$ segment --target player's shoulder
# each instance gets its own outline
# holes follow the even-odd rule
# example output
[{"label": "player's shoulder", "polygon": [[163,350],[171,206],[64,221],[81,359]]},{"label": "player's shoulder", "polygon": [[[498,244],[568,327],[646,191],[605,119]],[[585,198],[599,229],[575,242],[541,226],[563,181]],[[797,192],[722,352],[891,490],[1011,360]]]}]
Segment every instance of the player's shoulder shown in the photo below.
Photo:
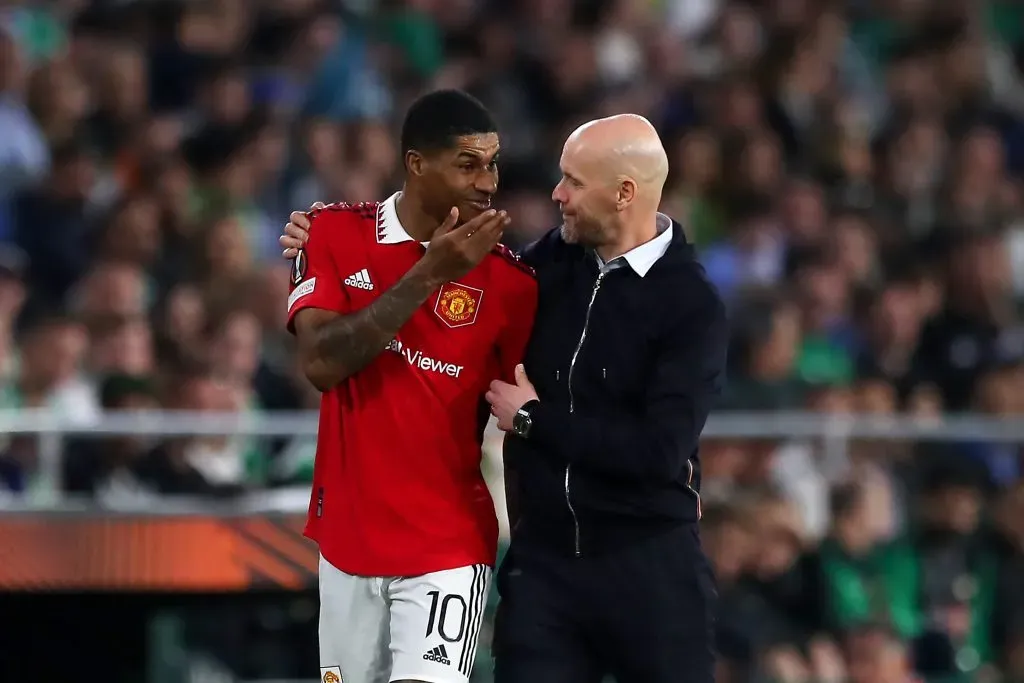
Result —
[{"label": "player's shoulder", "polygon": [[519,255],[507,246],[498,242],[489,255],[490,259],[495,262],[499,268],[507,268],[517,281],[528,282],[535,282],[536,278],[536,272],[531,266],[522,261]]},{"label": "player's shoulder", "polygon": [[[371,235],[375,234],[379,210],[381,202],[336,202],[311,211],[307,213],[311,225],[310,230],[311,236],[317,232],[323,232],[327,239],[351,239],[357,235],[367,234]],[[329,232],[322,229],[328,228]]]}]

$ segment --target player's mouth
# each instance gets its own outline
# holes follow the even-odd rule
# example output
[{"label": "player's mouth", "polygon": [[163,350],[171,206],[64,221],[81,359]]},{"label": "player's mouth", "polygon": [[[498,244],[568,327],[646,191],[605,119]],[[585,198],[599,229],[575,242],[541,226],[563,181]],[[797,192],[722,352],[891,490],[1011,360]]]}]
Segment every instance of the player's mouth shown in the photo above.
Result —
[{"label": "player's mouth", "polygon": [[475,200],[468,200],[467,204],[481,213],[490,209],[492,203],[490,199],[483,200],[479,199]]}]

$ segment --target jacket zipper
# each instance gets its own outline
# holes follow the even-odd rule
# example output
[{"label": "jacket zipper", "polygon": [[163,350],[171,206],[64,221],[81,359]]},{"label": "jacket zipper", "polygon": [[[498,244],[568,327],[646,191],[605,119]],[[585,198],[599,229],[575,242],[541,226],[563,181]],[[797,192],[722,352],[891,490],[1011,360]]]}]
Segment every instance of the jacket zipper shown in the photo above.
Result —
[{"label": "jacket zipper", "polygon": [[688,458],[686,462],[688,469],[688,474],[685,486],[695,497],[696,501],[696,512],[697,520],[700,521],[702,514],[702,508],[700,494],[693,486],[694,471],[694,467],[692,459]]},{"label": "jacket zipper", "polygon": [[[569,409],[570,415],[574,410],[574,399],[572,391],[572,378],[576,362],[587,335],[591,311],[598,291],[605,276],[605,271],[600,271],[594,284],[586,312],[583,329],[571,359],[567,379],[567,386],[569,397]],[[564,484],[566,503],[574,521],[574,548],[576,557],[581,556],[580,539],[580,527],[577,515],[571,501],[571,464],[567,464],[565,471]]]}]

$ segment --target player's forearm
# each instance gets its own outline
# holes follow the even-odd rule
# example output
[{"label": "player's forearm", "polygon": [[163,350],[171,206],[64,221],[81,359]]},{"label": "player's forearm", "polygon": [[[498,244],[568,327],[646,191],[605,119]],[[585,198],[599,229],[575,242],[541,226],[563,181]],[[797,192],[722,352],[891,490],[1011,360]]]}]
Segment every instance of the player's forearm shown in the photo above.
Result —
[{"label": "player's forearm", "polygon": [[414,267],[397,283],[368,306],[354,313],[334,318],[315,330],[306,374],[318,389],[327,390],[364,368],[385,349],[399,331],[440,284],[435,278]]}]

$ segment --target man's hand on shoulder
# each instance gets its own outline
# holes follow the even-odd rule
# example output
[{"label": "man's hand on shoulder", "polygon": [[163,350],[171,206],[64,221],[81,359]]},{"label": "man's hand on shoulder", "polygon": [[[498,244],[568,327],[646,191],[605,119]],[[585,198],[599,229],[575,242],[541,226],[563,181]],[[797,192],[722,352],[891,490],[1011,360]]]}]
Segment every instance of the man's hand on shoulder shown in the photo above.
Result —
[{"label": "man's hand on shoulder", "polygon": [[311,223],[309,216],[311,212],[323,209],[326,205],[322,202],[314,202],[308,211],[294,211],[290,214],[289,221],[285,226],[282,234],[279,238],[279,243],[284,249],[281,256],[286,259],[293,259],[297,256],[299,251],[308,242]]}]

